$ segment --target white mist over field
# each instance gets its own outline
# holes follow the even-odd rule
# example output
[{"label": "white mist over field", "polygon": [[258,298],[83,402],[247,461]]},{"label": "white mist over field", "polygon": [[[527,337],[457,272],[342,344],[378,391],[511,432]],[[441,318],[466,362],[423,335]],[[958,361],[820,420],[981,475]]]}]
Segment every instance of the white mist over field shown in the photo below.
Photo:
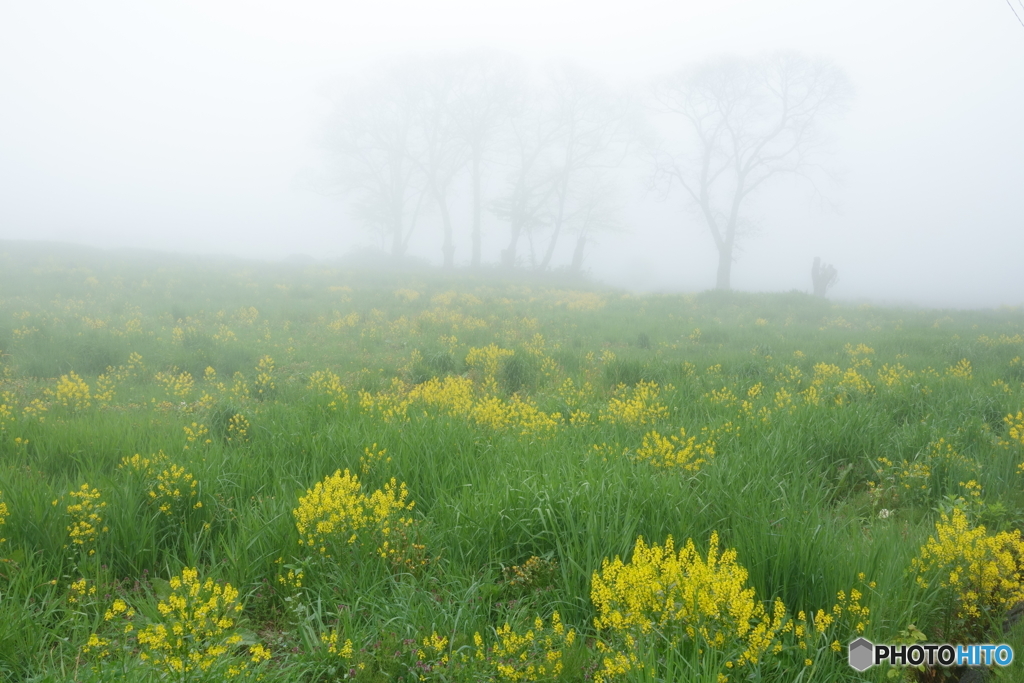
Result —
[{"label": "white mist over field", "polygon": [[[570,64],[627,96],[642,129],[671,140],[674,124],[649,113],[652,89],[681,68],[730,55],[752,61],[781,50],[827,61],[844,72],[850,86],[848,107],[821,123],[821,138],[801,177],[772,177],[743,203],[742,226],[732,260],[731,287],[748,291],[811,290],[811,263],[817,255],[839,271],[830,297],[947,306],[992,306],[1024,304],[1024,49],[1024,6],[993,0],[964,3],[853,1],[593,2],[537,0],[495,3],[394,1],[356,4],[323,2],[7,3],[0,7],[0,238],[273,258],[299,254],[332,259],[360,247],[388,245],[370,231],[353,192],[342,195],[330,184],[342,150],[325,142],[336,138],[338,99],[389,64],[409,65],[486,49],[518,60],[534,79]],[[592,164],[615,191],[573,195],[614,199],[618,232],[596,231],[588,238],[583,268],[602,281],[641,290],[699,290],[714,287],[720,258],[706,222],[677,185],[651,187],[654,144],[646,133],[630,143],[630,151]],[[492,168],[483,185],[481,263],[497,266],[509,240],[510,212],[501,205],[512,162]],[[452,260],[458,268],[472,259],[469,166],[462,165],[452,181]],[[555,223],[557,187],[525,231],[514,262],[520,268],[538,267]],[[443,224],[436,202],[426,200],[406,253],[441,266]],[[546,268],[570,266],[576,221],[553,250]]]}]

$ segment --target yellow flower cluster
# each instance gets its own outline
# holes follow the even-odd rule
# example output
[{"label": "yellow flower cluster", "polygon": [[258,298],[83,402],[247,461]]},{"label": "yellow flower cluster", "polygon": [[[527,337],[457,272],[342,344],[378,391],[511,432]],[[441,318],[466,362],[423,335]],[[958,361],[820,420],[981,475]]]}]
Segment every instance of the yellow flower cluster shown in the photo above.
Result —
[{"label": "yellow flower cluster", "polygon": [[68,602],[74,604],[80,603],[87,597],[95,596],[97,590],[95,585],[89,585],[89,582],[84,577],[71,583],[69,587]]},{"label": "yellow flower cluster", "polygon": [[[598,613],[595,624],[601,633],[594,646],[602,656],[601,666],[593,678],[600,683],[645,667],[651,648],[689,649],[698,657],[710,649],[723,656],[717,680],[724,683],[740,667],[752,666],[769,656],[784,656],[784,652],[812,667],[817,653],[842,651],[840,640],[866,631],[870,609],[860,603],[864,595],[859,588],[839,592],[831,610],[820,609],[809,618],[802,610],[793,618],[779,598],[772,601],[770,612],[762,602],[755,599],[754,588],[746,587],[747,571],[737,563],[735,550],[718,551],[718,535],[713,533],[706,559],[695,550],[691,539],[677,555],[670,536],[665,545],[649,547],[639,538],[631,562],[624,565],[618,557],[603,562],[601,571],[593,576],[591,597]],[[874,590],[875,582],[865,584],[865,574],[858,574],[858,584]]]},{"label": "yellow flower cluster", "polygon": [[97,633],[92,633],[86,643],[81,648],[81,652],[86,655],[94,653],[97,657],[102,658],[109,656],[110,652],[109,648],[111,644],[109,640],[99,637]]},{"label": "yellow flower cluster", "polygon": [[522,398],[517,394],[506,400],[484,391],[478,392],[472,378],[447,375],[444,379],[434,378],[410,388],[399,379],[393,380],[391,389],[374,394],[360,392],[360,405],[363,410],[376,412],[386,421],[408,420],[411,409],[418,406],[424,408],[422,415],[430,415],[433,410],[452,417],[462,418],[481,427],[497,430],[511,430],[525,436],[547,433],[559,427],[561,416],[557,413],[544,413],[531,400]]},{"label": "yellow flower cluster", "polygon": [[[297,570],[290,568],[287,573],[279,575],[277,578],[279,584],[295,589],[301,588],[303,584],[304,572],[302,569]],[[277,561],[280,562],[281,558]]]},{"label": "yellow flower cluster", "polygon": [[[176,680],[191,680],[197,676],[224,679],[250,675],[252,665],[258,665],[270,659],[270,651],[261,644],[250,645],[247,658],[238,656],[237,651],[244,640],[235,628],[235,620],[242,609],[238,592],[229,584],[219,584],[209,578],[202,582],[196,569],[186,568],[169,582],[170,593],[157,604],[158,618],[150,621],[142,629],[136,630],[136,610],[123,599],[117,597],[104,614],[104,622],[120,623],[118,629],[126,638],[134,637],[137,647],[126,647],[137,652],[144,666],[155,670],[159,677]],[[93,632],[81,652],[102,658],[111,655],[112,641]],[[94,585],[88,593],[83,579],[72,584],[72,590],[80,596],[96,594]]]},{"label": "yellow flower cluster", "polygon": [[1011,336],[1003,333],[997,337],[991,338],[986,335],[980,335],[977,339],[978,342],[990,348],[1000,346],[1019,346],[1024,345],[1024,335],[1019,333]]},{"label": "yellow flower cluster", "polygon": [[353,642],[348,638],[339,644],[340,637],[337,629],[332,629],[320,635],[320,639],[323,644],[327,646],[328,653],[347,660],[352,658],[354,650]]},{"label": "yellow flower cluster", "polygon": [[725,406],[730,406],[735,404],[738,400],[735,394],[727,387],[723,387],[705,394],[705,397],[712,403]]},{"label": "yellow flower cluster", "polygon": [[98,376],[93,397],[97,402],[100,407],[107,407],[113,402],[115,393],[115,381],[113,375],[115,371],[113,367],[108,367],[106,372]]},{"label": "yellow flower cluster", "polygon": [[240,443],[247,441],[249,432],[251,428],[249,420],[243,415],[239,413],[229,418],[227,426],[227,442]]},{"label": "yellow flower cluster", "polygon": [[825,330],[832,328],[837,329],[851,329],[852,325],[841,316],[830,319],[823,319],[823,325],[818,329]]},{"label": "yellow flower cluster", "polygon": [[253,385],[256,397],[261,400],[269,398],[276,388],[276,386],[273,375],[274,369],[274,361],[268,354],[259,359],[256,369],[257,373]]},{"label": "yellow flower cluster", "polygon": [[915,373],[909,370],[899,363],[892,364],[894,365],[884,364],[877,372],[877,376],[880,383],[889,388],[895,388],[903,385],[914,377]]},{"label": "yellow flower cluster", "polygon": [[334,538],[348,535],[347,543],[355,543],[359,529],[368,524],[365,508],[365,496],[362,492],[358,478],[346,469],[343,476],[340,469],[318,483],[303,496],[299,498],[299,505],[293,512],[300,537],[299,544],[315,548],[323,555],[328,555],[328,546]]},{"label": "yellow flower cluster", "polygon": [[822,387],[831,385],[834,381],[842,376],[842,371],[837,364],[817,363],[813,367],[812,385]]},{"label": "yellow flower cluster", "polygon": [[989,534],[983,525],[973,526],[962,509],[955,507],[949,514],[943,513],[935,526],[937,535],[929,537],[911,564],[918,572],[917,581],[926,588],[929,584],[927,574],[937,571],[941,576],[941,587],[951,590],[957,602],[957,616],[964,620],[979,620],[983,612],[996,618],[1001,610],[1024,600],[1024,541],[1019,530]]},{"label": "yellow flower cluster", "polygon": [[441,636],[435,631],[428,637],[424,637],[421,643],[421,647],[417,652],[417,659],[422,660],[431,660],[442,666],[446,665],[449,661],[449,656],[447,650],[449,643],[449,639],[445,636]]},{"label": "yellow flower cluster", "polygon": [[879,479],[879,483],[868,481],[869,490],[877,504],[894,507],[905,501],[911,502],[923,500],[931,487],[932,469],[928,462],[910,461],[905,459],[897,463],[884,456],[876,458],[875,472]]},{"label": "yellow flower cluster", "polygon": [[[2,492],[0,492],[0,527],[3,527],[6,523],[7,519],[9,516],[9,512],[7,504],[2,499]],[[6,538],[0,537],[0,544],[6,542]]]},{"label": "yellow flower cluster", "polygon": [[[447,307],[452,305],[459,298],[459,293],[454,290],[449,290],[437,294],[431,297],[431,303],[440,307]],[[462,295],[465,296],[472,296],[470,295]]]},{"label": "yellow flower cluster", "polygon": [[14,419],[14,395],[10,392],[4,392],[0,394],[0,433],[6,432],[6,428]]},{"label": "yellow flower cluster", "polygon": [[194,388],[194,381],[193,377],[189,372],[185,371],[176,374],[177,367],[169,372],[157,372],[153,379],[159,384],[163,385],[168,394],[175,398],[183,401],[188,399]]},{"label": "yellow flower cluster", "polygon": [[866,368],[872,366],[872,361],[870,357],[875,353],[874,349],[859,342],[856,346],[849,344],[845,344],[845,351],[850,358],[853,368]]},{"label": "yellow flower cluster", "polygon": [[129,354],[128,362],[115,368],[109,366],[106,371],[105,376],[109,377],[112,381],[121,382],[137,377],[140,371],[144,369],[143,357],[138,352],[133,352]]},{"label": "yellow flower cluster", "polygon": [[354,327],[359,323],[360,317],[358,313],[352,312],[345,316],[336,313],[336,318],[326,326],[332,331],[339,332],[344,328]]},{"label": "yellow flower cluster", "polygon": [[104,613],[104,620],[109,621],[119,617],[130,619],[134,618],[135,614],[135,610],[127,605],[125,601],[121,599],[115,599],[110,608]]},{"label": "yellow flower cluster", "polygon": [[991,386],[999,389],[1003,391],[1004,393],[1009,394],[1013,391],[1009,384],[1007,384],[1004,380],[1000,379],[992,380]]},{"label": "yellow flower cluster", "polygon": [[1007,434],[1012,445],[1019,447],[1024,447],[1024,411],[1019,411],[1015,414],[1010,414],[1006,415],[1003,420],[1007,427]]},{"label": "yellow flower cluster", "polygon": [[494,396],[485,397],[475,402],[469,417],[475,424],[495,430],[511,429],[523,436],[538,435],[551,432],[558,427],[561,416],[557,413],[548,414],[540,410],[531,402],[522,398],[517,394],[506,401]]},{"label": "yellow flower cluster", "polygon": [[217,332],[212,335],[213,340],[225,343],[237,340],[237,335],[225,324],[220,324]]},{"label": "yellow flower cluster", "polygon": [[[198,331],[194,325],[188,324],[184,325],[177,325],[172,328],[171,333],[171,339],[173,344],[183,344],[187,336],[194,339]],[[187,318],[187,322],[192,322],[192,318]]]},{"label": "yellow flower cluster", "polygon": [[60,377],[57,383],[55,391],[55,400],[63,406],[72,410],[82,410],[88,408],[91,404],[91,395],[89,385],[73,371]]},{"label": "yellow flower cluster", "polygon": [[103,521],[99,511],[106,507],[106,502],[100,500],[101,494],[96,488],[90,488],[88,484],[83,484],[78,490],[69,492],[70,497],[77,502],[68,505],[66,509],[71,518],[71,523],[67,528],[70,543],[79,550],[90,556],[95,554],[95,545],[100,533],[106,533],[109,529],[103,525]]},{"label": "yellow flower cluster", "polygon": [[243,374],[239,372],[235,372],[232,379],[231,395],[235,401],[246,401],[250,396],[250,391]]},{"label": "yellow flower cluster", "polygon": [[566,310],[577,311],[598,311],[605,307],[606,303],[606,299],[597,293],[571,290],[553,290],[549,293],[555,296],[553,303],[554,306],[565,306]]},{"label": "yellow flower cluster", "polygon": [[327,370],[313,372],[310,378],[308,385],[308,389],[319,395],[325,396],[329,399],[328,408],[335,409],[348,403],[348,395],[338,375]]},{"label": "yellow flower cluster", "polygon": [[879,481],[868,481],[868,487],[876,505],[887,507],[897,507],[906,502],[926,502],[929,494],[940,483],[940,477],[945,476],[952,471],[968,475],[980,471],[980,463],[961,454],[943,437],[929,444],[928,449],[915,460],[903,460],[895,462],[884,456],[877,458],[874,468]]},{"label": "yellow flower cluster", "polygon": [[152,502],[157,505],[161,513],[169,516],[173,516],[182,512],[190,506],[196,509],[202,507],[202,501],[191,502],[196,498],[198,483],[194,476],[183,467],[173,463],[157,475],[154,488],[149,491],[149,496]]},{"label": "yellow flower cluster", "polygon": [[253,325],[258,320],[260,313],[254,306],[240,308],[235,315],[236,319],[246,325]]},{"label": "yellow flower cluster", "polygon": [[503,349],[492,343],[486,347],[469,349],[465,361],[467,366],[475,370],[479,375],[478,380],[484,393],[493,393],[497,391],[496,376],[502,361],[513,356],[515,351],[508,349]]},{"label": "yellow flower cluster", "polygon": [[[737,563],[735,550],[719,551],[717,533],[712,533],[707,558],[700,556],[691,539],[676,553],[671,536],[663,546],[647,544],[638,538],[630,563],[624,563],[617,557],[611,561],[604,559],[600,572],[593,573],[591,597],[597,611],[595,626],[621,644],[619,649],[609,648],[619,655],[605,659],[617,668],[631,661],[636,641],[655,634],[674,643],[686,640],[730,652],[729,667],[755,663],[775,645],[786,620],[785,605],[776,599],[771,615],[755,597],[754,588],[746,586],[747,570]],[[613,675],[616,671],[604,670],[602,678]]]},{"label": "yellow flower cluster", "polygon": [[795,411],[796,407],[793,401],[792,394],[783,387],[781,387],[776,392],[774,396],[774,405],[777,410],[792,413]]},{"label": "yellow flower cluster", "polygon": [[[653,425],[668,418],[669,414],[668,408],[659,401],[660,389],[657,383],[641,381],[631,388],[619,384],[608,404],[600,413],[599,419],[604,422],[629,426],[646,426]],[[666,391],[672,391],[674,387],[666,386]]]},{"label": "yellow flower cluster", "polygon": [[968,381],[972,380],[973,374],[972,366],[969,360],[965,359],[961,359],[960,361],[946,370],[946,375],[953,378]]},{"label": "yellow flower cluster", "polygon": [[940,465],[948,467],[955,465],[959,467],[975,471],[980,471],[981,465],[977,460],[968,457],[957,451],[951,443],[947,442],[945,438],[941,438],[929,444],[928,455],[928,460],[933,466]]},{"label": "yellow flower cluster", "polygon": [[183,427],[186,437],[186,441],[185,450],[189,450],[192,445],[208,445],[212,443],[212,439],[209,436],[209,428],[202,424],[194,422],[190,425]]},{"label": "yellow flower cluster", "polygon": [[362,475],[366,476],[378,463],[382,463],[386,464],[391,462],[391,458],[387,454],[387,448],[378,450],[378,446],[376,442],[370,447],[364,447],[364,455],[360,457],[360,470]]},{"label": "yellow flower cluster", "polygon": [[534,555],[529,558],[521,565],[515,565],[503,568],[503,578],[509,586],[519,588],[540,588],[552,583],[558,567],[557,560],[544,558]]},{"label": "yellow flower cluster", "polygon": [[[267,661],[271,658],[271,651],[262,644],[256,644],[248,648],[251,663],[258,664]],[[237,675],[238,667],[236,666],[229,670],[229,671],[237,672],[233,675]]]},{"label": "yellow flower cluster", "polygon": [[39,329],[34,327],[25,326],[21,328],[17,328],[12,331],[12,335],[13,339],[18,340],[28,337],[34,334],[39,332]]},{"label": "yellow flower cluster", "polygon": [[866,378],[858,372],[855,368],[851,367],[844,372],[842,379],[839,383],[839,388],[845,390],[849,393],[862,394],[870,393],[874,388]]},{"label": "yellow flower cluster", "polygon": [[558,389],[557,395],[566,405],[569,409],[578,409],[588,404],[592,399],[594,395],[594,390],[591,383],[584,381],[578,387],[572,378],[566,378]]},{"label": "yellow flower cluster", "polygon": [[[242,609],[237,590],[227,583],[222,585],[209,578],[201,581],[196,568],[184,568],[180,575],[169,579],[171,593],[156,605],[161,618],[138,631],[139,658],[165,676],[177,678],[200,672],[210,672],[225,667],[224,677],[235,677],[246,671],[249,663],[260,663],[269,657],[269,652],[261,645],[251,646],[249,650],[251,659],[240,663],[231,651],[242,643],[242,637],[235,629],[235,620]],[[124,601],[116,601],[110,613],[111,619],[118,614],[115,610]]]},{"label": "yellow flower cluster", "polygon": [[542,359],[547,357],[545,354],[545,349],[547,346],[547,342],[542,334],[537,332],[528,340],[523,343],[523,350],[530,355]]},{"label": "yellow flower cluster", "polygon": [[125,320],[123,329],[117,330],[119,329],[112,330],[113,334],[123,337],[125,336],[142,334],[143,330],[142,322],[140,318],[135,317]]},{"label": "yellow flower cluster", "polygon": [[162,450],[147,457],[136,454],[132,456],[123,456],[118,466],[118,469],[127,470],[135,474],[148,479],[155,477],[157,468],[167,460],[167,457]]},{"label": "yellow flower cluster", "polygon": [[377,552],[387,559],[398,559],[409,550],[400,543],[392,543],[391,537],[402,538],[404,529],[412,525],[413,521],[406,513],[412,510],[414,501],[406,502],[408,492],[405,483],[398,485],[395,478],[368,496],[363,493],[358,478],[346,469],[343,474],[340,470],[322,480],[300,498],[293,514],[300,537],[299,544],[317,551],[321,556],[330,557],[338,543],[355,544],[363,530],[372,530],[379,541]]},{"label": "yellow flower cluster", "polygon": [[[408,391],[403,402],[407,407],[419,402],[425,406],[435,407],[450,415],[457,416],[467,416],[472,412],[475,395],[475,386],[473,380],[467,377],[449,376],[442,379],[434,378],[413,387]],[[403,412],[407,411],[406,407]]]},{"label": "yellow flower cluster", "polygon": [[[797,639],[797,647],[801,650],[809,650],[808,641],[814,638],[833,638],[829,649],[838,653],[842,647],[834,637],[836,628],[843,621],[849,625],[848,633],[864,634],[869,622],[870,609],[861,603],[864,594],[857,588],[851,588],[849,592],[841,590],[837,593],[837,602],[827,611],[820,608],[809,620],[803,611],[798,612],[794,624],[788,624],[783,630],[794,634]],[[864,584],[866,577],[864,573],[859,573],[857,582]],[[865,588],[874,589],[876,585],[873,581],[866,584]]]},{"label": "yellow flower cluster", "polygon": [[406,289],[404,288],[393,291],[396,298],[407,303],[413,302],[420,297],[420,293],[416,290]]},{"label": "yellow flower cluster", "polygon": [[656,431],[651,431],[644,435],[641,447],[637,449],[636,454],[637,458],[651,463],[656,466],[666,468],[680,468],[689,472],[695,472],[711,457],[715,455],[715,445],[710,440],[698,443],[696,437],[687,435],[685,428],[680,428],[678,435],[672,434],[667,437],[663,436]]},{"label": "yellow flower cluster", "polygon": [[474,633],[475,659],[488,662],[499,680],[517,683],[556,679],[563,670],[563,651],[574,644],[576,637],[575,629],[566,629],[557,610],[552,614],[549,626],[539,616],[535,620],[532,629],[520,634],[507,623],[496,630],[497,640],[487,649],[483,637],[478,633]]}]

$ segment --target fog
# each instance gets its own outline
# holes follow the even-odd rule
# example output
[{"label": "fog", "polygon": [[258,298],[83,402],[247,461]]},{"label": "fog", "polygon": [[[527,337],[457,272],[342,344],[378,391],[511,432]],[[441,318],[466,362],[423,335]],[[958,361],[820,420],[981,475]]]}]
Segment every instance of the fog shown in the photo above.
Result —
[{"label": "fog", "polygon": [[[720,255],[705,219],[679,184],[658,179],[656,159],[688,142],[651,94],[675,72],[699,64],[760,63],[781,52],[836,67],[848,84],[846,105],[817,121],[800,176],[778,173],[744,200],[731,270],[731,288],[749,291],[811,290],[811,262],[817,255],[839,271],[832,299],[976,308],[1024,303],[1024,24],[1024,5],[995,0],[969,2],[771,1],[587,3],[549,0],[510,3],[432,2],[330,3],[326,2],[4,3],[0,8],[0,239],[41,240],[271,259],[297,254],[333,259],[366,247],[390,247],[372,228],[354,176],[351,141],[343,141],[343,112],[381,120],[353,104],[388,84],[383,74],[422,73],[439,60],[476,64],[480,55],[504,55],[531,88],[519,101],[520,126],[495,135],[482,188],[480,263],[497,268],[508,245],[514,205],[518,131],[541,137],[532,113],[553,73],[584,73],[610,94],[630,132],[615,138],[575,176],[571,192],[541,191],[513,263],[519,268],[541,267],[562,195],[571,197],[563,233],[545,266],[568,269],[582,224],[589,232],[583,269],[604,282],[643,291],[693,291],[714,288]],[[465,162],[452,175],[449,195],[452,263],[463,268],[472,262],[472,182]],[[426,196],[405,254],[442,265],[444,219],[425,181],[413,181],[408,196]],[[552,147],[529,172],[539,182],[557,176],[559,152]]]}]

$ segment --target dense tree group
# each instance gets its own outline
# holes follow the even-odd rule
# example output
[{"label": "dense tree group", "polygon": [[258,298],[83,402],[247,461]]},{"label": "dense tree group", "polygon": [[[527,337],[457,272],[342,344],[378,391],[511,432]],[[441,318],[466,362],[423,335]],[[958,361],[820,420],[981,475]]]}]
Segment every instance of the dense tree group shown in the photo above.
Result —
[{"label": "dense tree group", "polygon": [[428,215],[440,228],[443,267],[455,267],[458,235],[470,234],[470,266],[481,266],[484,214],[493,215],[507,230],[499,260],[503,267],[553,268],[558,247],[564,239],[574,240],[570,269],[580,271],[588,244],[597,233],[621,228],[622,189],[637,178],[637,170],[664,190],[680,187],[709,229],[719,253],[717,288],[728,289],[745,199],[772,178],[785,173],[801,173],[812,166],[812,154],[821,147],[820,120],[843,110],[848,88],[843,72],[830,63],[782,53],[757,59],[718,59],[686,68],[658,81],[640,97],[612,87],[596,75],[570,65],[550,66],[537,75],[506,54],[481,51],[417,59],[382,66],[344,90],[329,121],[326,147],[355,218],[376,235],[393,256],[403,256],[418,222]]}]

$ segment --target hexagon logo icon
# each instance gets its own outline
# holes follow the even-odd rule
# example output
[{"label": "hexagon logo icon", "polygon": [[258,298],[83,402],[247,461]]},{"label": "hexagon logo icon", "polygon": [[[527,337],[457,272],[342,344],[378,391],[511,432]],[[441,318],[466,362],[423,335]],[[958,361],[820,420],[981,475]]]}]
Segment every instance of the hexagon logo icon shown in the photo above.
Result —
[{"label": "hexagon logo icon", "polygon": [[874,665],[874,645],[862,636],[849,644],[848,649],[848,658],[849,666],[861,673]]}]

